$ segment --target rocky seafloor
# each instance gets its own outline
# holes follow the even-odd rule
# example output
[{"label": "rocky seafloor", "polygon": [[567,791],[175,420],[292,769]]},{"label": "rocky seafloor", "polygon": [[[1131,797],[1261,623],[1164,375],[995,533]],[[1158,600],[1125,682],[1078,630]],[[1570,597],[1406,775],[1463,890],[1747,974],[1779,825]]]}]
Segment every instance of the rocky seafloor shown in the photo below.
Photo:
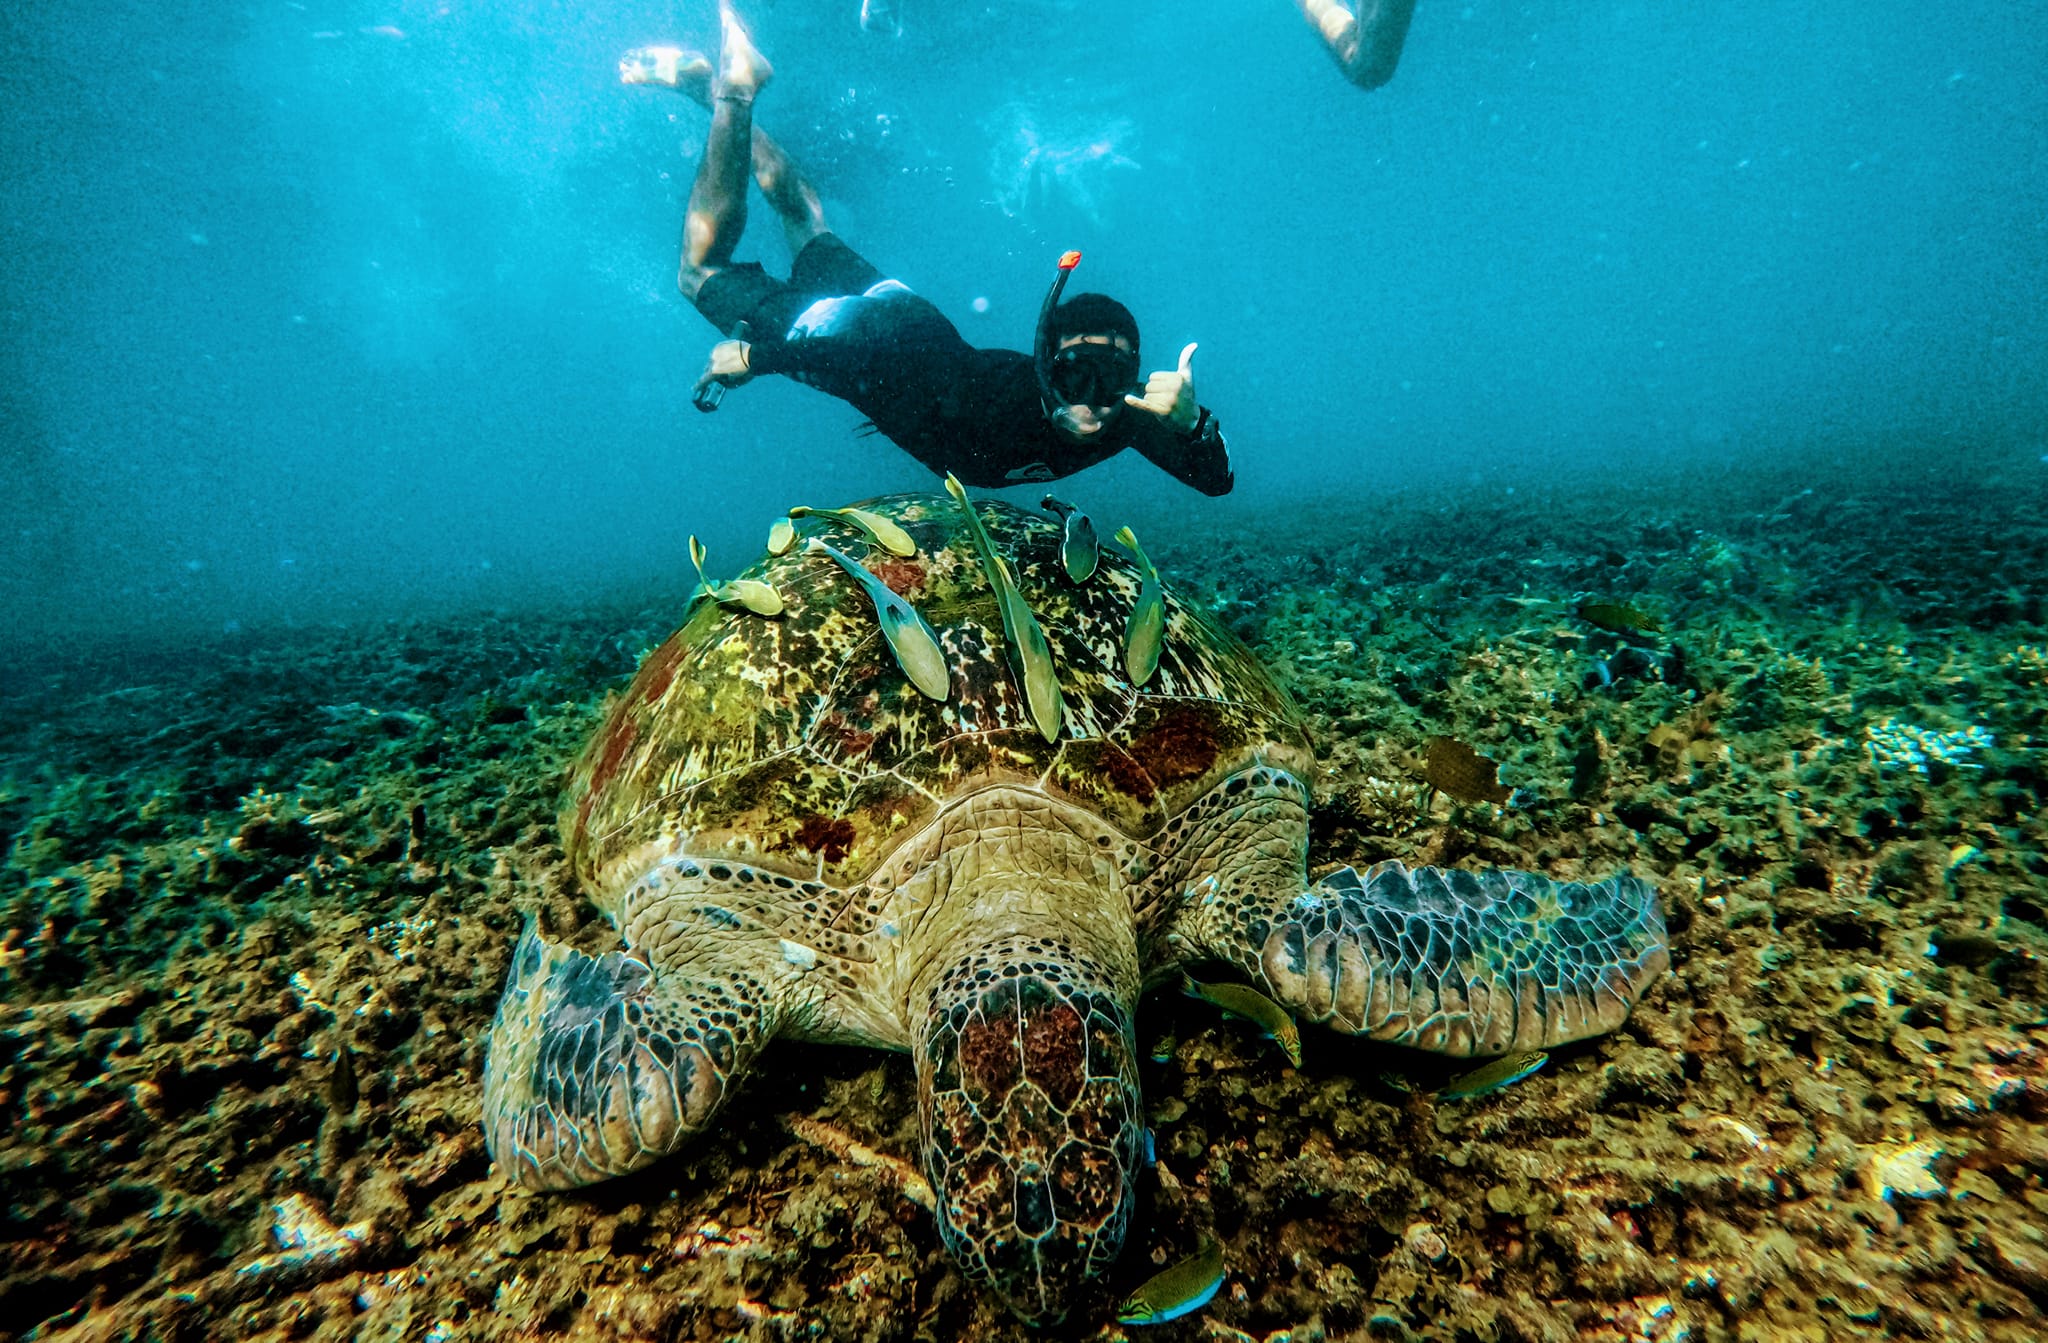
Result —
[{"label": "rocky seafloor", "polygon": [[[2048,466],[1808,464],[1758,477],[1676,476],[1650,485],[1404,493],[1282,518],[1231,537],[1161,535],[1153,555],[1259,651],[1308,713],[1319,749],[1315,866],[1393,858],[1595,875],[1626,865],[1657,880],[1671,924],[1673,970],[1616,1035],[1558,1051],[1535,1077],[1478,1100],[1438,1101],[1444,1062],[1311,1030],[1298,1071],[1252,1030],[1172,993],[1146,1000],[1140,1044],[1177,1040],[1144,1076],[1158,1156],[1117,1274],[1053,1336],[1251,1339],[2038,1339],[2048,1304],[2048,758]],[[523,1193],[493,1172],[477,1125],[484,1036],[524,910],[596,947],[603,924],[565,880],[553,822],[562,773],[612,690],[682,612],[682,583],[663,606],[247,635],[212,648],[99,650],[9,669],[0,725],[0,1335],[40,1339],[962,1339],[1027,1335],[956,1275],[915,1192],[916,1120],[908,1059],[870,1051],[779,1044],[706,1138],[642,1175],[567,1196]],[[1147,1332],[1113,1323],[1115,1298],[1211,1232],[1225,1245],[1227,1281],[1206,1310]],[[1500,763],[1514,806],[1458,803],[1420,779],[1428,739],[1456,736]],[[1616,633],[1576,614],[1590,602],[1631,606],[1662,629]]]}]

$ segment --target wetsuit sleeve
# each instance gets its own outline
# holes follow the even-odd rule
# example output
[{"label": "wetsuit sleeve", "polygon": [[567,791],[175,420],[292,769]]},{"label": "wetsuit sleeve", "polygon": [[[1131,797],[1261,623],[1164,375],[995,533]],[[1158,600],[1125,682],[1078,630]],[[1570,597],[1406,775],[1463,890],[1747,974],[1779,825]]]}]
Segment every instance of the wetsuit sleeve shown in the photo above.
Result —
[{"label": "wetsuit sleeve", "polygon": [[1155,420],[1148,431],[1137,436],[1133,444],[1143,455],[1177,479],[1211,497],[1228,494],[1234,486],[1234,476],[1226,444],[1216,417],[1206,408],[1202,408],[1192,433],[1183,434],[1173,429],[1162,420]]},{"label": "wetsuit sleeve", "polygon": [[749,341],[748,366],[753,375],[782,374],[830,390],[841,381],[859,377],[876,354],[872,340],[851,323],[845,329],[804,334],[793,338],[782,332],[770,333]]}]

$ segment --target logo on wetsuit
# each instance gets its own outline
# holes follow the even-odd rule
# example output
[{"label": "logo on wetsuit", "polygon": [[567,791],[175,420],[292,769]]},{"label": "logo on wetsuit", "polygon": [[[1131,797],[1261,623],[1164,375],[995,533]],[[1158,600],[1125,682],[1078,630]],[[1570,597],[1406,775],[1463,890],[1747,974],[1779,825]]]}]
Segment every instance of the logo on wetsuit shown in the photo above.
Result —
[{"label": "logo on wetsuit", "polygon": [[1005,480],[1013,482],[1045,482],[1058,479],[1058,475],[1049,464],[1042,462],[1035,462],[1025,466],[1013,468],[1005,473]]}]

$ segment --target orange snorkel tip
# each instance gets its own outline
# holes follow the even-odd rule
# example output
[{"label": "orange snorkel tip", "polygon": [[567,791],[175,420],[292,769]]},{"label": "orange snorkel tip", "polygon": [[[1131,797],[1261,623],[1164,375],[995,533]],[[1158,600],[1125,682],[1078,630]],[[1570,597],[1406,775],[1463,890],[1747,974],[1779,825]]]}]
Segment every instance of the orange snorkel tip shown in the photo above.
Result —
[{"label": "orange snorkel tip", "polygon": [[1079,250],[1070,250],[1063,253],[1058,260],[1058,269],[1063,272],[1069,272],[1077,266],[1082,258]]}]

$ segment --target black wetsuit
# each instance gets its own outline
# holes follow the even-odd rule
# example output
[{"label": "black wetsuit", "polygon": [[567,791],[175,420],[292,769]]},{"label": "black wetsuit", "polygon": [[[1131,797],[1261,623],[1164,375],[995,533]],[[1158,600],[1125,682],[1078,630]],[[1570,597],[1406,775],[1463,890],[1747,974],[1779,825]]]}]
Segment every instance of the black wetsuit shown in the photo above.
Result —
[{"label": "black wetsuit", "polygon": [[749,263],[728,267],[702,285],[696,304],[708,319],[728,334],[747,322],[750,367],[755,374],[782,373],[849,402],[887,436],[936,473],[952,472],[970,486],[998,487],[1063,478],[1133,447],[1172,476],[1210,496],[1228,493],[1235,481],[1216,419],[1203,409],[1193,433],[1181,435],[1161,417],[1127,407],[1094,439],[1080,444],[1055,431],[1044,413],[1032,357],[1018,351],[971,347],[935,305],[882,274],[831,233],[816,236],[798,255],[786,284]]}]

